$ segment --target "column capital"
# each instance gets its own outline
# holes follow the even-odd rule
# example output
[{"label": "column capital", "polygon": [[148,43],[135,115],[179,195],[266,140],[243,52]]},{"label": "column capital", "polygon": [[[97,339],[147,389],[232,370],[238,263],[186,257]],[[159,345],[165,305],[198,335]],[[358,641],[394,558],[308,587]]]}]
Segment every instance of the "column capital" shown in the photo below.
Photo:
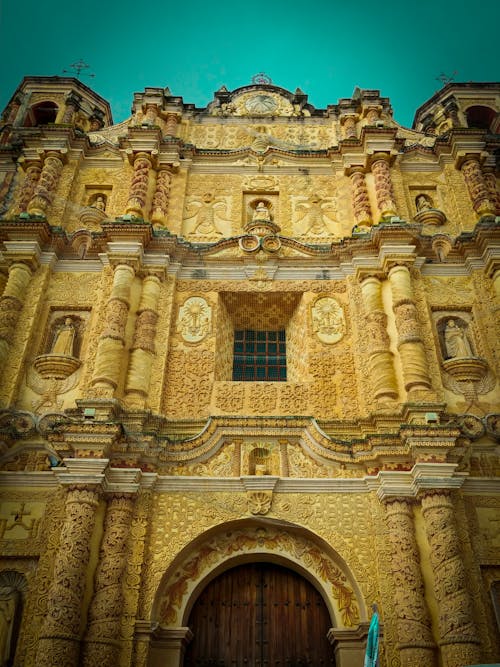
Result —
[{"label": "column capital", "polygon": [[64,466],[60,467],[54,469],[54,473],[62,486],[81,486],[86,488],[91,487],[97,487],[101,488],[105,478],[105,471],[110,459],[71,458],[64,458],[63,461]]},{"label": "column capital", "polygon": [[380,501],[384,502],[391,499],[415,498],[423,493],[445,493],[460,488],[469,474],[464,472],[457,472],[458,463],[416,463],[410,471],[380,471],[377,475],[376,479],[378,483],[377,495]]},{"label": "column capital", "polygon": [[103,490],[106,495],[127,495],[131,497],[136,496],[140,489],[142,473],[141,469],[129,468],[117,468],[109,467],[106,470],[103,482]]},{"label": "column capital", "polygon": [[25,241],[17,240],[19,241],[4,241],[3,244],[5,248],[2,254],[7,261],[9,265],[19,264],[23,264],[29,267],[32,272],[36,270],[40,264],[41,250],[39,243],[36,241],[29,240]]}]

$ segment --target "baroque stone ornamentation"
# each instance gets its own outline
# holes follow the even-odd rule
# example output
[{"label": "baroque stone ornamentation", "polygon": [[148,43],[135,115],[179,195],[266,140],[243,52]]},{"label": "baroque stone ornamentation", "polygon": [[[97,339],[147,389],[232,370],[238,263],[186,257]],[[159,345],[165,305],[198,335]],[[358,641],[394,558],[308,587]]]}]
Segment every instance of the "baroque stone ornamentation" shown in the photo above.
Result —
[{"label": "baroque stone ornamentation", "polygon": [[81,613],[80,603],[84,590],[86,569],[90,552],[90,538],[93,527],[98,500],[97,491],[90,489],[75,488],[68,490],[66,501],[66,511],[59,550],[55,562],[53,581],[48,595],[47,613],[41,628],[36,660],[37,665],[51,667],[55,664],[65,667],[74,667],[78,660]]},{"label": "baroque stone ornamentation", "polygon": [[63,167],[62,157],[60,153],[52,151],[47,153],[43,162],[43,167],[36,185],[33,192],[33,196],[30,200],[27,207],[27,212],[32,215],[44,215],[54,196]]},{"label": "baroque stone ornamentation", "polygon": [[307,539],[286,531],[267,527],[246,531],[234,530],[225,538],[206,543],[180,568],[173,573],[161,595],[158,605],[158,620],[165,625],[174,625],[178,622],[180,610],[186,603],[186,597],[193,581],[199,580],[209,568],[230,558],[258,551],[265,553],[270,549],[275,549],[284,556],[292,559],[315,574],[329,589],[334,599],[341,623],[347,627],[353,627],[359,620],[359,610],[355,595],[345,575],[335,563],[315,545]]},{"label": "baroque stone ornamentation", "polygon": [[189,297],[179,309],[178,322],[177,328],[182,337],[186,342],[193,343],[199,343],[205,338],[210,331],[212,315],[212,309],[205,299],[198,297]]},{"label": "baroque stone ornamentation", "polygon": [[467,580],[455,518],[455,511],[450,497],[446,492],[436,492],[425,494],[422,500],[422,509],[425,522],[427,536],[430,546],[430,557],[434,573],[435,591],[439,606],[439,624],[440,642],[445,664],[449,667],[460,667],[465,664],[473,664],[480,661],[480,651],[471,598],[467,588]]},{"label": "baroque stone ornamentation", "polygon": [[311,307],[312,328],[317,337],[321,342],[329,344],[338,342],[344,336],[345,330],[345,320],[343,310],[337,301],[330,297],[321,297],[316,299]]}]

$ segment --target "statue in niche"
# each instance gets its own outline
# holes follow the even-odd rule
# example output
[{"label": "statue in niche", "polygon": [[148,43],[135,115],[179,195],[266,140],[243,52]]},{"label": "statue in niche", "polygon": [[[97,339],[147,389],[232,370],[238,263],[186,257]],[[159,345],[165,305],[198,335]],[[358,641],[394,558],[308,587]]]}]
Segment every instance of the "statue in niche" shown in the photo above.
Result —
[{"label": "statue in niche", "polygon": [[299,232],[305,235],[310,235],[319,236],[329,233],[325,218],[332,223],[337,221],[329,215],[328,211],[334,208],[332,203],[323,201],[318,195],[313,195],[305,202],[300,202],[296,204],[296,210],[302,209],[295,221],[295,226],[304,221],[308,224],[306,229]]},{"label": "statue in niche", "polygon": [[252,221],[257,221],[262,220],[271,221],[271,216],[269,208],[267,204],[263,201],[259,201],[256,206],[252,217]]},{"label": "statue in niche", "polygon": [[446,352],[448,358],[465,358],[474,356],[471,345],[467,337],[466,331],[453,319],[449,319],[447,322],[444,333],[444,337]]},{"label": "statue in niche", "polygon": [[415,200],[417,212],[433,209],[434,207],[433,202],[430,196],[424,193],[420,193]]},{"label": "statue in niche", "polygon": [[76,330],[72,317],[66,317],[63,324],[58,327],[55,334],[51,350],[51,354],[61,356],[73,357],[75,339],[76,335]]},{"label": "statue in niche", "polygon": [[3,667],[12,664],[15,634],[16,616],[16,612],[19,602],[19,592],[13,588],[9,587],[2,587],[0,590],[0,666]]},{"label": "statue in niche", "polygon": [[99,193],[93,200],[90,206],[104,212],[106,208],[106,199],[105,195]]},{"label": "statue in niche", "polygon": [[211,192],[207,192],[202,195],[201,200],[195,201],[188,205],[186,219],[195,219],[194,225],[189,233],[204,235],[211,235],[215,234],[223,236],[223,232],[220,228],[220,224],[217,217],[221,218],[224,222],[231,224],[229,220],[225,220],[219,213],[219,209],[226,215],[226,203],[224,199],[216,197]]}]

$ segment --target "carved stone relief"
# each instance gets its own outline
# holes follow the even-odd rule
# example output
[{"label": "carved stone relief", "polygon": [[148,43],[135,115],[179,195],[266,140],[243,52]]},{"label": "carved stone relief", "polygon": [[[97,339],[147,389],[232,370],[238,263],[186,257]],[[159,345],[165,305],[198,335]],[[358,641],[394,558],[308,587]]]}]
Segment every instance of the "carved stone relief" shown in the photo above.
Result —
[{"label": "carved stone relief", "polygon": [[179,309],[177,329],[185,341],[189,343],[198,343],[202,341],[211,330],[212,314],[212,308],[204,298],[194,296],[187,299]]},{"label": "carved stone relief", "polygon": [[324,343],[330,344],[338,342],[344,336],[345,330],[345,320],[343,310],[339,303],[334,299],[330,297],[320,297],[315,301],[311,307],[312,329],[320,341]]}]

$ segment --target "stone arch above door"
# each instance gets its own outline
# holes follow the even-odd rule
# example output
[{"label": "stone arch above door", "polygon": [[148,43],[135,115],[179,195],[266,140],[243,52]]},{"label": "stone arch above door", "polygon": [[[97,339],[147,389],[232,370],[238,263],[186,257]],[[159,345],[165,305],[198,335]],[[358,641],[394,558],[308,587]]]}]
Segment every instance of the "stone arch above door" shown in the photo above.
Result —
[{"label": "stone arch above door", "polygon": [[247,522],[236,522],[211,531],[184,550],[165,574],[157,592],[152,612],[152,623],[161,627],[180,627],[185,625],[192,606],[202,588],[217,575],[239,563],[260,560],[278,563],[295,570],[309,580],[323,596],[331,617],[333,627],[352,629],[367,619],[366,607],[360,591],[348,567],[336,552],[323,541],[307,531],[292,526],[266,520]]}]

